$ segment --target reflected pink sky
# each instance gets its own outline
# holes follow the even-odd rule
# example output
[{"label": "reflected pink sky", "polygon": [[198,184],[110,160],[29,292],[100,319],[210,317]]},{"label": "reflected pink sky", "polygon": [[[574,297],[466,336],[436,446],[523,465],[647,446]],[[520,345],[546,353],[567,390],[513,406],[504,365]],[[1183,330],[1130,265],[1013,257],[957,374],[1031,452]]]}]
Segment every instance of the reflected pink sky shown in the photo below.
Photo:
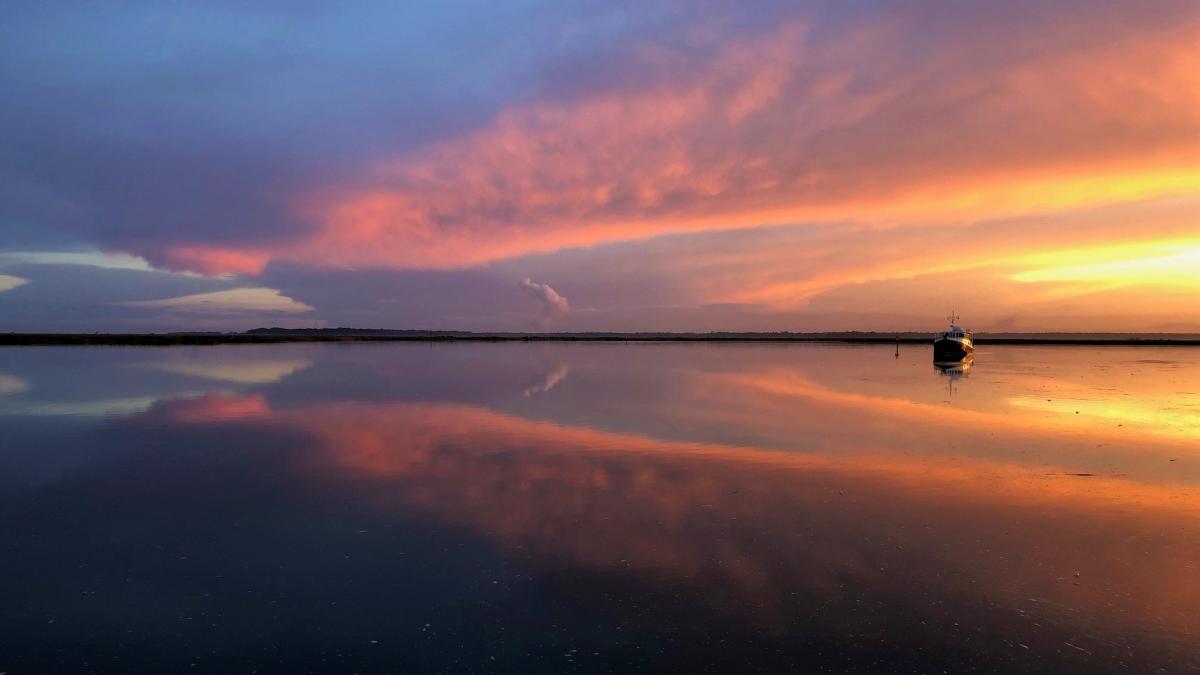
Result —
[{"label": "reflected pink sky", "polygon": [[[1089,632],[1105,650],[1105,641],[1127,633],[1165,644],[1198,645],[1196,561],[1200,559],[1200,441],[1196,433],[1199,362],[1191,349],[991,348],[955,382],[930,367],[925,350],[906,349],[897,360],[887,348],[822,346],[585,345],[533,347],[545,369],[545,383],[517,387],[488,406],[441,401],[331,400],[266,408],[260,394],[164,400],[151,412],[164,423],[278,427],[307,439],[294,460],[315,482],[353,483],[381,509],[417,509],[440,521],[477,532],[516,555],[533,555],[548,565],[624,571],[654,579],[704,585],[717,595],[731,594],[756,607],[749,619],[769,625],[780,620],[779,595],[799,588],[832,601],[852,586],[874,588],[903,583],[950,596],[962,594]],[[318,357],[356,362],[365,355],[341,350]],[[950,619],[927,606],[914,611],[929,622]],[[435,362],[453,352],[434,350]]]}]

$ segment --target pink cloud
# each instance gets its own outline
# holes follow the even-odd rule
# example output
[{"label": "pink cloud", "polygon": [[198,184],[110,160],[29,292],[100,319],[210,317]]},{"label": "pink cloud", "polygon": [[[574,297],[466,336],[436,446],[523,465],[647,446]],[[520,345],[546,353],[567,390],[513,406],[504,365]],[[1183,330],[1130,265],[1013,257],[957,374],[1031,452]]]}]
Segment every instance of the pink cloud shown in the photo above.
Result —
[{"label": "pink cloud", "polygon": [[[641,51],[638,78],[565,97],[547,96],[511,106],[479,129],[373,165],[338,185],[318,186],[293,198],[296,216],[310,227],[252,247],[181,245],[160,256],[168,267],[209,273],[259,274],[272,259],[332,267],[464,268],[518,256],[675,233],[736,229],[783,223],[838,222],[838,226],[812,227],[822,248],[805,254],[833,271],[792,295],[799,298],[849,280],[829,261],[858,245],[843,232],[951,224],[1018,214],[1066,212],[1103,204],[1200,191],[1200,16],[1194,9],[1150,15],[1137,8],[1100,8],[1087,5],[1047,7],[1037,12],[992,12],[985,30],[974,17],[943,17],[923,6],[882,14],[820,34],[798,21],[760,35],[729,40],[704,57],[648,45]],[[791,282],[804,274],[791,264],[790,280],[777,278],[783,267],[750,271],[762,286]],[[752,299],[756,287],[709,292],[717,301]],[[874,266],[901,268],[884,250]],[[1020,248],[1021,238],[1003,243],[1004,248]]]},{"label": "pink cloud", "polygon": [[162,256],[164,266],[168,269],[177,271],[188,270],[212,276],[223,274],[237,274],[256,275],[261,273],[271,256],[265,252],[232,248],[200,246],[175,246],[167,249]]},{"label": "pink cloud", "polygon": [[[302,209],[319,223],[317,234],[281,248],[277,255],[319,264],[461,267],[517,255],[663,234],[832,218],[871,221],[916,222],[1046,211],[1200,188],[1200,172],[1189,171],[1200,159],[1200,56],[1192,46],[1200,31],[1194,22],[1132,35],[1109,34],[1056,47],[1056,25],[1034,29],[1045,44],[997,63],[973,57],[977,46],[934,35],[928,58],[899,66],[891,54],[915,27],[904,23],[860,26],[840,41],[815,45],[798,24],[727,45],[709,60],[689,65],[659,82],[562,101],[548,100],[511,108],[479,131],[377,167],[368,185],[316,192],[302,200]],[[997,42],[1029,26],[1001,26],[990,39]]]}]

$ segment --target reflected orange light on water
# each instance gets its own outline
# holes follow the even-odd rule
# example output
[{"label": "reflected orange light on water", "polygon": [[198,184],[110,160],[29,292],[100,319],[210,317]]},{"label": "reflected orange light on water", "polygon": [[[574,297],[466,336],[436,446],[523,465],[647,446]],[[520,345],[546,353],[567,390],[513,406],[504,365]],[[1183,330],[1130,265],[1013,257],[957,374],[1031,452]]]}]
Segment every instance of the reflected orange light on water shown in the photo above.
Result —
[{"label": "reflected orange light on water", "polygon": [[[313,492],[351,500],[383,518],[418,518],[461,531],[534,568],[636,580],[658,588],[685,587],[728,599],[740,619],[766,630],[789,625],[797,596],[825,607],[865,592],[930,623],[960,620],[942,613],[967,598],[991,609],[970,619],[1006,631],[1011,623],[988,612],[1018,612],[1089,635],[1196,643],[1200,601],[1200,460],[1189,384],[1200,367],[1187,352],[1162,349],[1013,349],[982,353],[953,392],[928,363],[875,348],[752,346],[571,346],[539,347],[531,377],[489,379],[470,373],[492,388],[488,404],[455,402],[451,388],[428,398],[391,399],[413,358],[460,358],[477,347],[431,352],[389,347],[390,363],[376,362],[382,351],[330,351],[338,372],[361,372],[363,380],[342,395],[322,389],[297,398],[268,395],[278,387],[165,399],[124,421],[197,433],[196,425],[223,425],[213,438],[286,439],[271,471]],[[531,353],[488,346],[488,354],[526,358]]]},{"label": "reflected orange light on water", "polygon": [[1010,405],[1034,411],[1054,413],[1054,417],[1048,424],[1075,429],[1094,429],[1097,421],[1113,423],[1136,425],[1139,433],[1156,436],[1194,440],[1200,440],[1200,393],[1183,399],[1167,400],[1135,399],[1124,401],[1052,400],[1030,397],[1008,398]]},{"label": "reflected orange light on water", "polygon": [[[424,473],[448,459],[437,453],[455,443],[476,449],[471,454],[498,456],[522,451],[668,456],[683,460],[730,462],[768,466],[777,470],[851,472],[919,491],[936,491],[941,497],[966,502],[1050,502],[1062,507],[1093,508],[1126,504],[1200,516],[1200,492],[1192,485],[1170,486],[1142,483],[1127,478],[1103,477],[1088,481],[1063,479],[1072,475],[1069,468],[1051,465],[1029,465],[963,457],[948,463],[941,457],[914,455],[911,447],[891,447],[883,440],[855,455],[764,450],[752,447],[663,441],[645,437],[527,420],[468,406],[427,404],[355,405],[278,413],[274,419],[309,431],[342,467],[382,476]],[[607,484],[607,480],[593,476],[572,476],[568,482],[578,486]],[[979,480],[986,480],[990,488],[982,492],[972,487]],[[453,462],[440,465],[443,470],[458,470]],[[548,478],[552,475],[534,475],[526,478]]]},{"label": "reflected orange light on water", "polygon": [[[509,548],[603,569],[632,569],[734,589],[754,597],[769,615],[775,594],[798,583],[793,574],[806,574],[804,582],[831,594],[848,578],[871,584],[885,583],[867,559],[870,540],[896,538],[915,551],[937,552],[945,582],[970,569],[972,592],[984,592],[1003,602],[1026,602],[1029,595],[1075,607],[1085,606],[1100,623],[1128,621],[1130,615],[1183,632],[1200,630],[1193,608],[1200,600],[1200,585],[1189,571],[1200,542],[1186,533],[1200,515],[1200,495],[1193,487],[1144,483],[1124,477],[1076,477],[1062,467],[1012,464],[994,460],[922,456],[911,447],[890,447],[885,437],[865,454],[801,453],[714,444],[676,442],[528,420],[473,407],[449,404],[339,404],[276,413],[275,421],[303,430],[317,441],[310,459],[312,474],[330,480],[347,472],[383,505],[416,506],[451,523],[472,528]],[[843,527],[835,548],[810,552],[794,534]],[[694,530],[713,518],[736,533],[709,550]],[[1104,583],[1086,590],[1060,580],[1076,569]],[[1111,582],[1138,589],[1136,601],[1111,597],[1100,588]],[[974,543],[980,522],[991,522],[986,553]],[[794,556],[797,567],[780,566],[780,556]],[[1136,567],[1118,564],[1133,555],[1140,557]],[[916,529],[895,530],[898,521]]]},{"label": "reflected orange light on water", "polygon": [[[1157,437],[1190,440],[1200,439],[1200,394],[1171,399],[1113,398],[1097,401],[1081,400],[1084,388],[1055,392],[1056,399],[1039,399],[1032,397],[1012,397],[1004,399],[1007,407],[988,409],[955,407],[933,402],[922,402],[899,398],[885,398],[833,390],[806,379],[794,372],[784,371],[764,374],[723,376],[719,378],[725,385],[777,396],[851,406],[871,415],[904,418],[945,428],[954,427],[1027,434],[1034,430],[1042,434],[1066,434],[1075,436],[1083,429],[1095,440],[1118,440],[1128,443]],[[1130,427],[1118,427],[1114,424],[1095,426],[1097,418],[1112,422],[1129,423]],[[1037,381],[1036,377],[1026,377],[1026,384]]]}]

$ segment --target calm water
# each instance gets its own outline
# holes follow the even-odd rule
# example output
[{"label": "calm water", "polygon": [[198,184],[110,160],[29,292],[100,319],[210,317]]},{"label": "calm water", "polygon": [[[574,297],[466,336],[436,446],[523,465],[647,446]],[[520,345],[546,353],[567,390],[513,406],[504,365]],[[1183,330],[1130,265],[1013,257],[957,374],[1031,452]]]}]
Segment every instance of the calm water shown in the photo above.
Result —
[{"label": "calm water", "polygon": [[866,346],[650,344],[363,344],[150,348],[0,348],[0,673],[293,673],[738,671],[963,672],[1176,672],[1200,669],[1200,349],[987,347],[965,374],[935,371],[927,349]]}]

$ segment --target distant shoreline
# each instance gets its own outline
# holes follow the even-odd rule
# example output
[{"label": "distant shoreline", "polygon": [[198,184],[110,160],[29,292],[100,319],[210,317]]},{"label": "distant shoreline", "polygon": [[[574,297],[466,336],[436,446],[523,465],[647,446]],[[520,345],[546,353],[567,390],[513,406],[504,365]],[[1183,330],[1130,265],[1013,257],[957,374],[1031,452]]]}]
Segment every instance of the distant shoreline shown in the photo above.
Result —
[{"label": "distant shoreline", "polygon": [[[242,333],[162,333],[140,334],[100,333],[0,333],[0,346],[193,346],[235,344],[400,342],[692,342],[715,343],[837,343],[860,344],[931,344],[933,334],[831,333],[677,333],[478,333],[423,331],[372,332],[368,331],[304,331],[261,330]],[[1109,334],[1039,335],[976,335],[978,345],[1171,346],[1200,346],[1200,337],[1187,336],[1171,337],[1114,336]]]}]

